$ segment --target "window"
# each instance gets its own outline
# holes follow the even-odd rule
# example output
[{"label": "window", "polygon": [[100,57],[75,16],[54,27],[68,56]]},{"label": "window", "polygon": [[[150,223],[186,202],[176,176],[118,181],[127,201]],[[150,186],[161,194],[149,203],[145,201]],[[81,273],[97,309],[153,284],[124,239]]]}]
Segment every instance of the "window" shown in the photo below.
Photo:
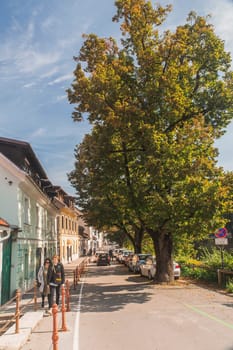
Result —
[{"label": "window", "polygon": [[28,280],[27,279],[29,278],[29,273],[28,264],[29,256],[27,251],[24,256],[24,279]]},{"label": "window", "polygon": [[57,228],[59,232],[60,226],[60,219],[58,215],[56,219],[57,219]]},{"label": "window", "polygon": [[40,209],[38,205],[36,207],[36,227],[40,227]]},{"label": "window", "polygon": [[29,199],[25,197],[24,200],[24,223],[29,224],[30,224],[30,208]]}]

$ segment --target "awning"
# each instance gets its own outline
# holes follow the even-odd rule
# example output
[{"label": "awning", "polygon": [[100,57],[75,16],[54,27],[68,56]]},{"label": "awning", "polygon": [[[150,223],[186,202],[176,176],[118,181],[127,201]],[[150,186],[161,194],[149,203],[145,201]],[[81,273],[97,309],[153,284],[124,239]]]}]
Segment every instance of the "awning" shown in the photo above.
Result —
[{"label": "awning", "polygon": [[9,223],[5,220],[1,218],[0,219],[0,229],[2,225],[4,228],[9,228],[10,227]]},{"label": "awning", "polygon": [[11,231],[10,226],[8,222],[2,218],[0,218],[0,242],[2,242],[10,237],[10,233]]}]

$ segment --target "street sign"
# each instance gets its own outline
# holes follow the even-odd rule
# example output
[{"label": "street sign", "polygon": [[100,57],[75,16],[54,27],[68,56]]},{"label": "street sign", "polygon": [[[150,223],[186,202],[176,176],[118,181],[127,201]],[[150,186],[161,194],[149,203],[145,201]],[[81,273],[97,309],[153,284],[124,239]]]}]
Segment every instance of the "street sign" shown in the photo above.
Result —
[{"label": "street sign", "polygon": [[224,226],[223,228],[219,228],[217,232],[215,233],[215,237],[218,238],[226,238],[227,236],[227,230]]},{"label": "street sign", "polygon": [[228,243],[228,238],[215,238],[215,244],[218,245],[227,245]]}]

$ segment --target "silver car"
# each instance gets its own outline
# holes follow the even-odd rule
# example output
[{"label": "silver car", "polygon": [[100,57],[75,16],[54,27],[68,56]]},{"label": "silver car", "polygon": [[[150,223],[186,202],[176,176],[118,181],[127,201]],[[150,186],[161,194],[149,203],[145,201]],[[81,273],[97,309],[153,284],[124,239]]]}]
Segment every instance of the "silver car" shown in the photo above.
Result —
[{"label": "silver car", "polygon": [[[154,279],[156,272],[156,261],[155,257],[148,257],[143,264],[141,264],[140,268],[140,272],[141,276],[144,276],[148,278],[149,279]],[[173,268],[174,278],[178,280],[181,274],[181,270],[179,265],[177,262],[173,261]]]}]

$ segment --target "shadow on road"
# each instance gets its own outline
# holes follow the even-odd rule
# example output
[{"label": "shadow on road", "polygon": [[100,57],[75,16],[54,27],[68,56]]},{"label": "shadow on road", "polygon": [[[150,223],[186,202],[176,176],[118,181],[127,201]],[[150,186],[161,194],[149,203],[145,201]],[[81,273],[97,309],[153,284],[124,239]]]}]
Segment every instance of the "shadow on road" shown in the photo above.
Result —
[{"label": "shadow on road", "polygon": [[[146,282],[138,275],[130,277],[124,266],[118,265],[111,265],[111,266],[96,268],[96,266],[89,266],[88,271],[88,280],[95,277],[105,276],[105,278],[105,282],[101,283],[91,283],[85,282],[83,290],[81,312],[111,312],[119,310],[125,307],[126,305],[134,303],[141,304],[145,303],[150,300],[151,296],[153,294],[150,283]],[[123,276],[123,283],[118,285],[111,284],[111,276]],[[106,280],[106,276],[110,277]]]}]

